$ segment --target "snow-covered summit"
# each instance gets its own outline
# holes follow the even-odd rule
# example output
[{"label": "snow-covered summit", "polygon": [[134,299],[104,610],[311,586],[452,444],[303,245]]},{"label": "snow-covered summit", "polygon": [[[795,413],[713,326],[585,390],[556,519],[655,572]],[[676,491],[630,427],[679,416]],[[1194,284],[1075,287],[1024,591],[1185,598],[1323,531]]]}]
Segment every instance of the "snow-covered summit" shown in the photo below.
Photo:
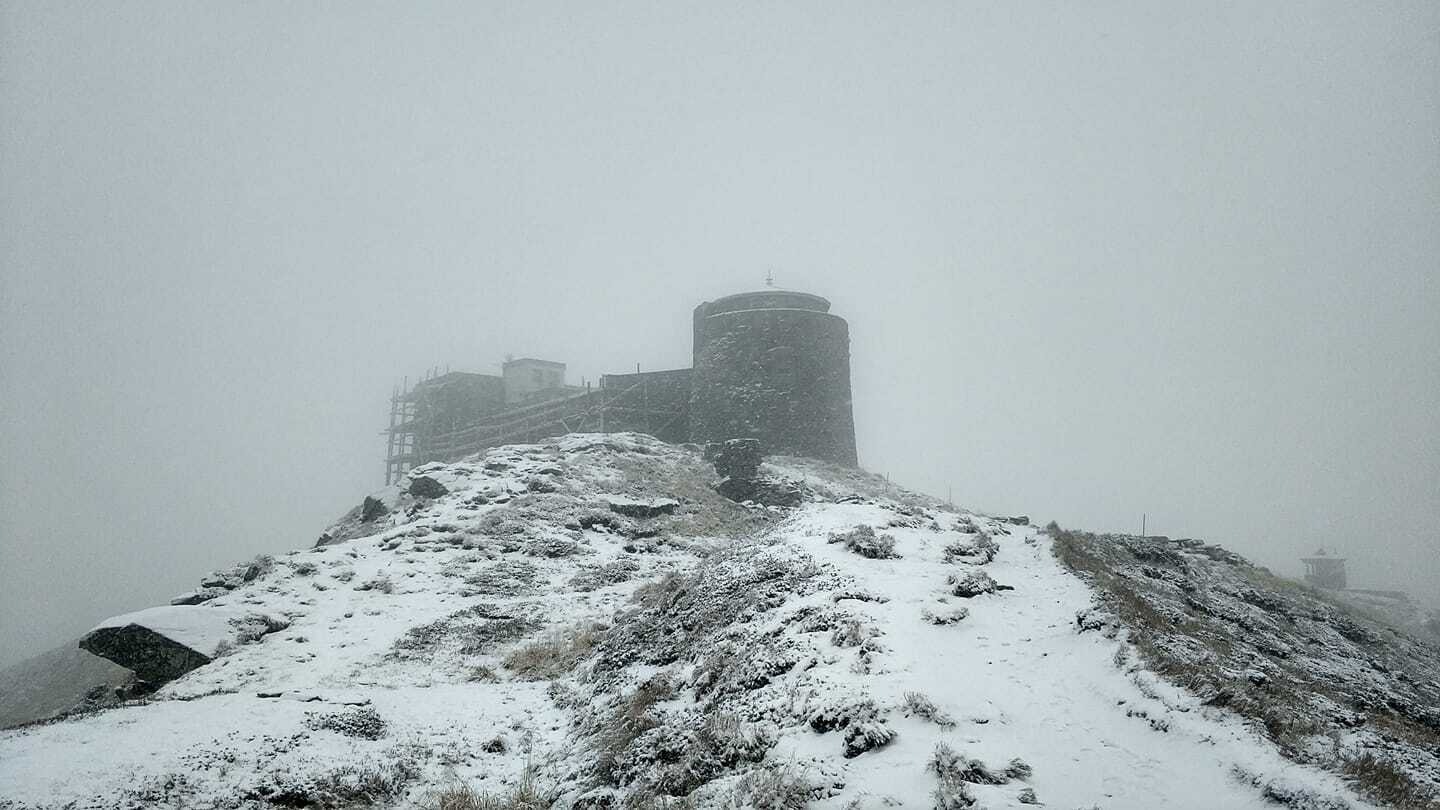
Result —
[{"label": "snow-covered summit", "polygon": [[795,508],[734,503],[716,493],[717,475],[697,451],[633,434],[577,434],[543,444],[496,448],[466,461],[414,469],[406,486],[377,494],[325,534],[322,544],[210,578],[180,616],[197,611],[275,617],[275,630],[231,646],[204,637],[210,660],[140,701],[0,734],[0,807],[96,807],[438,806],[481,792],[514,796],[538,793],[557,807],[879,807],[1261,808],[1286,795],[1308,808],[1368,807],[1338,776],[1290,762],[1252,725],[1124,661],[1125,635],[1077,631],[1096,595],[1051,554],[1051,537],[1026,522],[957,511],[858,471],[799,459],[771,458],[761,469],[803,495]]}]

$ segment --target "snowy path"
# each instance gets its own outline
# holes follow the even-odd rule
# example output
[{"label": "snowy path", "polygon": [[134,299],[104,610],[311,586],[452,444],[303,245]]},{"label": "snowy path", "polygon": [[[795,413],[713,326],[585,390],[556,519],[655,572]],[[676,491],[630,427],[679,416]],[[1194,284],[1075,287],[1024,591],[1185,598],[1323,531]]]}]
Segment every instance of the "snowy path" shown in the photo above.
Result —
[{"label": "snowy path", "polygon": [[[1015,527],[1010,536],[998,536],[1000,554],[984,568],[997,582],[1015,589],[963,600],[946,594],[942,546],[949,536],[924,529],[884,528],[896,538],[900,560],[865,559],[826,542],[827,534],[867,522],[880,530],[894,514],[866,505],[816,505],[795,519],[791,532],[808,551],[854,577],[865,590],[890,598],[888,602],[845,602],[885,632],[879,639],[886,650],[864,685],[879,703],[902,704],[906,691],[922,692],[958,722],[951,731],[914,717],[891,720],[900,735],[894,744],[849,762],[846,792],[826,805],[840,807],[859,791],[880,799],[889,797],[908,807],[927,807],[934,782],[923,770],[937,741],[998,768],[1017,756],[1035,767],[1025,784],[973,787],[982,808],[1021,807],[1016,794],[1028,784],[1048,806],[1122,810],[1126,808],[1274,808],[1255,788],[1232,777],[1233,766],[1362,805],[1336,777],[1286,761],[1267,742],[1232,716],[1199,707],[1193,699],[1139,672],[1152,698],[1113,659],[1120,642],[1075,630],[1075,613],[1091,605],[1091,591],[1054,559],[1047,538],[1030,527]],[[935,626],[921,619],[924,609],[940,612],[963,604],[971,615],[955,625]],[[814,736],[787,739],[797,760],[825,754],[827,750]]]}]

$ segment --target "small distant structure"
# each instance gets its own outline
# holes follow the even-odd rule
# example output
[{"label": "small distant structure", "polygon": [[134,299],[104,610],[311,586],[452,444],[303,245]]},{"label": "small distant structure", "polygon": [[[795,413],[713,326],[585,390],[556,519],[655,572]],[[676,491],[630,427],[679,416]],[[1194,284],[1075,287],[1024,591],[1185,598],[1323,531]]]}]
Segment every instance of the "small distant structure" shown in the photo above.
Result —
[{"label": "small distant structure", "polygon": [[398,387],[392,394],[386,465],[386,484],[396,481],[417,462],[444,453],[450,436],[507,408],[507,382],[504,376],[464,372],[432,373],[413,385]]},{"label": "small distant structure", "polygon": [[509,406],[517,406],[553,398],[564,390],[566,363],[530,358],[506,360],[502,367],[502,375],[504,383],[505,401]]},{"label": "small distant structure", "polygon": [[1336,590],[1345,590],[1347,586],[1345,558],[1329,556],[1324,548],[1318,549],[1314,557],[1301,558],[1306,567],[1305,580],[1308,584],[1321,588]]},{"label": "small distant structure", "polygon": [[771,274],[763,290],[735,294],[699,304],[693,311],[693,368],[601,375],[597,387],[565,385],[566,364],[537,358],[505,358],[500,376],[463,372],[431,373],[411,387],[407,381],[392,393],[386,462],[386,484],[399,482],[410,469],[430,461],[451,461],[496,445],[537,441],[570,432],[643,432],[667,442],[703,444],[741,438],[756,439],[767,454],[799,455],[855,467],[857,463],[851,396],[848,323],[830,311],[830,302],[818,295],[776,288]]}]

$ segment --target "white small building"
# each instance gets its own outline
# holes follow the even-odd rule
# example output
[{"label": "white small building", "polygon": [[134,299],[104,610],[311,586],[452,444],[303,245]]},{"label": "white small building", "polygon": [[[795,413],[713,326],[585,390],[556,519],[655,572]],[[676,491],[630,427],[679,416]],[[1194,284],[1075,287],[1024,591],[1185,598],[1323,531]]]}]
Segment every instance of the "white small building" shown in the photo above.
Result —
[{"label": "white small building", "polygon": [[565,363],[529,358],[519,358],[505,361],[502,367],[502,375],[504,380],[506,405],[511,407],[548,398],[565,387]]}]

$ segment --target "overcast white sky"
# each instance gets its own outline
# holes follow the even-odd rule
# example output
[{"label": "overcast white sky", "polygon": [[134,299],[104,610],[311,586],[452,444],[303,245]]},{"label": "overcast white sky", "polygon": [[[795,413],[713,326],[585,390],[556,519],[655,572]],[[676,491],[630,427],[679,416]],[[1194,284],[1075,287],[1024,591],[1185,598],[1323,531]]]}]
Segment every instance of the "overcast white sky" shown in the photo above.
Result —
[{"label": "overcast white sky", "polygon": [[1138,530],[1143,511],[1153,532],[1217,541],[1288,574],[1320,544],[1350,555],[1353,585],[1440,591],[1440,3],[1421,2],[1007,3],[29,3],[0,3],[0,664],[72,638],[108,614],[163,602],[215,567],[304,545],[382,480],[383,428],[391,385],[432,365],[490,371],[507,352],[569,361],[572,380],[609,371],[689,365],[690,308],[703,299],[756,287],[772,268],[779,284],[827,295],[852,325],[856,422],[863,465],[963,505],[1100,530]]}]

